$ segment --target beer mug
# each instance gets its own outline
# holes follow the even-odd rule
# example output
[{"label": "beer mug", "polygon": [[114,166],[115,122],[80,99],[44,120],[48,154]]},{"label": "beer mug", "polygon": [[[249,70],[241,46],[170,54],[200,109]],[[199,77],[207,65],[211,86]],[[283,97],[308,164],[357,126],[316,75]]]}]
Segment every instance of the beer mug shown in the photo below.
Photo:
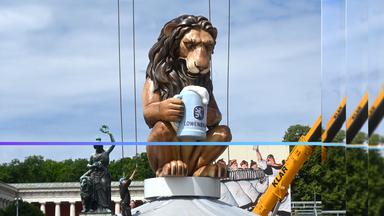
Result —
[{"label": "beer mug", "polygon": [[203,87],[197,86],[186,86],[179,94],[174,96],[174,97],[182,100],[184,104],[184,114],[182,120],[176,124],[177,130],[177,136],[181,138],[187,139],[198,140],[204,140],[206,137],[207,108],[209,100],[209,94],[207,90]]}]

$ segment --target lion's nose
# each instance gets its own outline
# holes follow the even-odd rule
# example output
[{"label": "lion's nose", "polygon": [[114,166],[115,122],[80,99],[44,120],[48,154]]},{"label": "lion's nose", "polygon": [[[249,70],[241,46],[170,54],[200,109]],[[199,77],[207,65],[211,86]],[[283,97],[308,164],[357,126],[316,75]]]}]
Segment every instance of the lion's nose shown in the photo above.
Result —
[{"label": "lion's nose", "polygon": [[196,68],[197,67],[199,71],[202,71],[206,69],[208,67],[206,65],[202,65],[196,64],[196,61],[195,64]]},{"label": "lion's nose", "polygon": [[200,70],[198,71],[202,71],[208,68],[209,66],[209,57],[206,51],[203,47],[198,47],[196,50],[198,58],[196,60],[194,64]]}]

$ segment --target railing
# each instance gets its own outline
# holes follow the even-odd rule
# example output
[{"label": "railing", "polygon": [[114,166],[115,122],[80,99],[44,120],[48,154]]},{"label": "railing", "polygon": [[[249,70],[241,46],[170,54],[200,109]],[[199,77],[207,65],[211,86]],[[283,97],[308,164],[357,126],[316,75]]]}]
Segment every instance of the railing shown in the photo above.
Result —
[{"label": "railing", "polygon": [[329,216],[342,216],[346,215],[346,210],[324,210],[323,212],[322,210],[322,215]]},{"label": "railing", "polygon": [[292,201],[291,204],[292,212],[292,216],[305,216],[309,215],[314,216],[312,215],[332,216],[345,216],[347,211],[343,210],[322,210],[322,202],[320,201]]},{"label": "railing", "polygon": [[321,205],[321,201],[293,201],[291,202],[292,214],[294,216],[304,216],[309,215],[313,216],[314,215],[322,215]]}]

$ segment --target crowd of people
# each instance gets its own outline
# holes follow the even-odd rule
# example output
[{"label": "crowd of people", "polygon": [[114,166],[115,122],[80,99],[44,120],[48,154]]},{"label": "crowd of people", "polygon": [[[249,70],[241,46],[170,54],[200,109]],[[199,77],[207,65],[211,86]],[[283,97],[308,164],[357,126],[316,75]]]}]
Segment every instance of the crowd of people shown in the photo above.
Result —
[{"label": "crowd of people", "polygon": [[284,159],[281,163],[277,163],[275,159],[274,155],[270,154],[266,157],[266,160],[263,160],[260,152],[257,146],[256,149],[256,161],[252,160],[248,163],[248,161],[244,160],[240,161],[240,167],[236,159],[232,159],[228,161],[228,165],[223,158],[218,160],[217,163],[220,163],[226,165],[228,171],[245,170],[250,170],[248,169],[255,170],[265,170],[267,175],[270,173],[272,168],[277,169],[281,169],[285,162],[285,160]]},{"label": "crowd of people", "polygon": [[[281,163],[277,163],[273,154],[269,154],[264,160],[257,145],[254,149],[256,151],[256,155],[255,160],[250,161],[242,160],[239,165],[237,159],[230,159],[227,164],[223,159],[218,160],[217,163],[225,164],[227,168],[227,178],[221,180],[225,181],[238,181],[240,187],[244,190],[243,196],[246,194],[252,197],[252,191],[245,191],[248,190],[254,190],[248,186],[248,189],[244,187],[244,181],[249,180],[259,194],[253,203],[255,206],[262,194],[266,191],[267,187],[273,180],[278,174],[280,170],[285,164],[285,159]],[[288,194],[284,200],[280,204],[278,211],[278,215],[285,216],[291,213],[289,190]],[[226,184],[230,191],[235,189],[228,187],[234,187],[227,183]],[[239,200],[244,197],[234,197],[235,199]],[[242,194],[237,191],[232,194]],[[254,184],[252,181],[257,181]],[[262,185],[266,185],[263,188]],[[250,206],[244,206],[247,208]]]}]

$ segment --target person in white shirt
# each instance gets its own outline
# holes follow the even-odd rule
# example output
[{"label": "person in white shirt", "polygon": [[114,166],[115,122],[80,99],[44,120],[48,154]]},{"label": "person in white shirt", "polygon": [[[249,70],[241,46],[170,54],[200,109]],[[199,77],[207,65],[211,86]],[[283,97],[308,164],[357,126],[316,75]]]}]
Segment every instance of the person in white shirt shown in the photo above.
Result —
[{"label": "person in white shirt", "polygon": [[[258,146],[257,146],[255,150],[256,150],[256,154],[257,164],[259,168],[263,170],[266,175],[268,176],[268,181],[270,185],[273,181],[273,180],[278,174],[280,170],[283,166],[282,164],[276,163],[276,161],[273,155],[269,154],[266,159],[267,160],[263,160],[260,152]],[[286,196],[282,201],[280,204],[277,214],[279,216],[284,216],[291,215],[291,208],[290,191],[290,187]]]}]

